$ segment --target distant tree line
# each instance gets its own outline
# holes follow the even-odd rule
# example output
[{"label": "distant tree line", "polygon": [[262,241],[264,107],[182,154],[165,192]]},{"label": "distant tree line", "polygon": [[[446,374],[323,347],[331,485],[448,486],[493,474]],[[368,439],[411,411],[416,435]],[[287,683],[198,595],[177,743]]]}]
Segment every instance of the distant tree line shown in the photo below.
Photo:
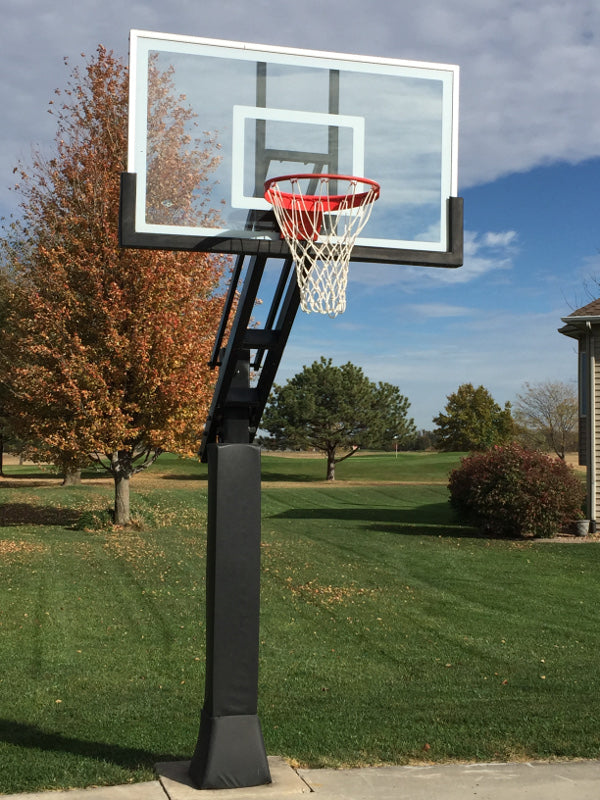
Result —
[{"label": "distant tree line", "polygon": [[552,453],[564,460],[566,453],[577,449],[578,403],[576,390],[566,382],[546,381],[535,384],[525,383],[523,392],[517,395],[514,411],[508,401],[502,409],[495,401],[487,389],[482,386],[476,388],[470,383],[461,385],[456,392],[449,395],[444,411],[432,420],[437,426],[432,433],[435,448],[447,451],[484,451],[494,446],[515,441],[528,448]]},{"label": "distant tree line", "polygon": [[261,424],[267,434],[259,441],[268,449],[310,449],[323,452],[327,459],[327,479],[334,480],[335,465],[364,448],[386,451],[435,449],[443,451],[484,452],[494,447],[514,442],[533,449],[551,452],[562,458],[577,447],[577,396],[568,384],[553,382],[526,384],[523,393],[517,396],[514,413],[509,401],[501,407],[485,387],[466,383],[448,396],[445,409],[433,419],[435,429],[418,431],[408,413],[411,404],[398,388],[386,383],[373,384],[359,368],[349,362],[340,368],[324,357],[308,366],[282,386],[275,386]]}]

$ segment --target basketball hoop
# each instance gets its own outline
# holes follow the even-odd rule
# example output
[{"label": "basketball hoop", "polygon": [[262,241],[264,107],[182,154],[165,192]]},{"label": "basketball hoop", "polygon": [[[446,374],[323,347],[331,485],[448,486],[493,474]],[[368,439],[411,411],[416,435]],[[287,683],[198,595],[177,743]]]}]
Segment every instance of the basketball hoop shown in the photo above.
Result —
[{"label": "basketball hoop", "polygon": [[357,237],[368,221],[374,202],[380,195],[380,186],[376,181],[357,177],[325,174],[298,174],[268,179],[265,184],[265,199],[271,203],[283,237],[287,241],[296,266],[296,274],[301,297],[301,309],[306,312],[314,311],[334,317],[345,310],[348,267],[352,250]]}]

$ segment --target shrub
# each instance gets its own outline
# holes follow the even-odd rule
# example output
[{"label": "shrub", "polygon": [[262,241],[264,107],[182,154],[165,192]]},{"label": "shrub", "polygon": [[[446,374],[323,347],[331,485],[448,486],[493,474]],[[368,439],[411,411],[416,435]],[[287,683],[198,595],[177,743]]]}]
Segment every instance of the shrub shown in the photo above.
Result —
[{"label": "shrub", "polygon": [[565,462],[535,451],[526,450],[515,444],[498,446],[484,453],[478,453],[462,459],[461,465],[451,473],[449,483],[450,503],[463,518],[472,522],[490,535],[502,537],[530,536],[547,538],[555,535],[569,522],[582,517],[581,511],[585,497],[585,489],[582,481]]}]

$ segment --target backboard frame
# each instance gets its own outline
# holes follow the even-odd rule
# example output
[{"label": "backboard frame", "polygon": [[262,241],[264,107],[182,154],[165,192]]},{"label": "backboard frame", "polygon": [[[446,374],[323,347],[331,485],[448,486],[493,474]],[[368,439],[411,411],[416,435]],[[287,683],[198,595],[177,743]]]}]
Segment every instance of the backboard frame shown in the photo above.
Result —
[{"label": "backboard frame", "polygon": [[[356,242],[351,261],[357,261],[447,267],[461,266],[463,261],[463,204],[457,193],[458,131],[458,80],[459,70],[456,66],[286,48],[131,30],[130,39],[130,104],[128,158],[127,172],[122,174],[119,235],[123,247],[210,252],[221,254],[258,255],[279,258],[289,258],[289,249],[284,240],[275,235],[277,231],[272,211],[259,210],[260,203],[249,203],[249,214],[255,216],[251,232],[226,227],[208,231],[185,231],[169,226],[144,225],[143,211],[145,180],[142,171],[146,162],[138,142],[143,125],[144,105],[135,97],[144,59],[138,54],[159,42],[168,53],[169,47],[192,48],[197,47],[226,56],[234,52],[242,53],[241,58],[256,58],[285,59],[282,63],[317,64],[339,64],[362,70],[379,69],[386,73],[399,69],[410,74],[444,76],[444,127],[443,186],[440,190],[440,237],[433,248],[428,242],[414,241],[407,247],[389,246],[375,239],[376,244]],[[301,112],[308,119],[325,126],[334,118],[359,142],[365,134],[359,115],[340,114],[334,106],[334,114]],[[232,108],[232,125],[240,128],[246,119],[257,120],[282,119],[291,112],[268,108],[257,110],[240,103]],[[246,202],[240,182],[232,180],[232,194]],[[352,174],[358,174],[362,165],[359,152],[352,164]],[[378,179],[378,175],[363,175],[362,177]]]}]

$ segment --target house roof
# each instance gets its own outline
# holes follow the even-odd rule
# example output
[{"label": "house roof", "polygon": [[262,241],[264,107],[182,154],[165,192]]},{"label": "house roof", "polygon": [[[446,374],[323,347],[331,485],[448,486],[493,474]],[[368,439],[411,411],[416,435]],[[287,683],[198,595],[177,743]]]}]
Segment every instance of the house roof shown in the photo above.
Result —
[{"label": "house roof", "polygon": [[599,298],[586,305],[570,314],[569,317],[600,317],[600,298]]},{"label": "house roof", "polygon": [[593,323],[600,324],[600,298],[574,311],[569,315],[561,319],[567,324],[563,327],[559,328],[559,332],[565,335],[575,338],[580,338],[587,327],[587,323]]}]

